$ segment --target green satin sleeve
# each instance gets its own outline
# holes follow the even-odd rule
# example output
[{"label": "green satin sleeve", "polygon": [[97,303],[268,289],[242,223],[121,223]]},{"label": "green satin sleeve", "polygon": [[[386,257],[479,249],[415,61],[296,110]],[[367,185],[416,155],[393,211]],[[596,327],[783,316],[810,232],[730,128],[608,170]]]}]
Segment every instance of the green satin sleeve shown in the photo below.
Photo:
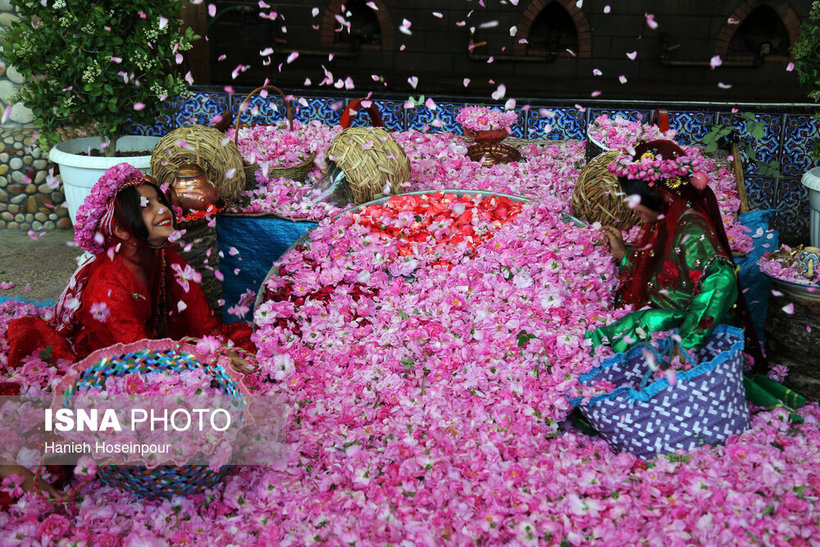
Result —
[{"label": "green satin sleeve", "polygon": [[717,325],[728,322],[730,318],[730,310],[737,300],[738,292],[734,269],[730,262],[720,259],[715,259],[707,269],[705,276],[701,280],[699,289],[694,296],[685,317],[679,327],[682,346],[688,349],[699,349]]},{"label": "green satin sleeve", "polygon": [[611,324],[586,333],[585,337],[592,340],[592,352],[601,344],[607,343],[618,353],[626,351],[635,344],[647,339],[651,332],[671,330],[678,327],[685,320],[686,312],[664,309],[646,309],[629,313],[617,321]]}]

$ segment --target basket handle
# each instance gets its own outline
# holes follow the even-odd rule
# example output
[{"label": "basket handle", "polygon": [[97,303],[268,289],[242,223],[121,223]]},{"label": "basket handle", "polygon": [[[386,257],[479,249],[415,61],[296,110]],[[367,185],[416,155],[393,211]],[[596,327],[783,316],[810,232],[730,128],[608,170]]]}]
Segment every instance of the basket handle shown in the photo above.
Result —
[{"label": "basket handle", "polygon": [[[343,129],[350,127],[354,114],[358,112],[363,107],[362,102],[369,99],[357,98],[348,103],[341,117],[340,124]],[[371,121],[373,127],[383,127],[383,120],[374,102],[371,101],[370,105],[364,109],[369,113]]]},{"label": "basket handle", "polygon": [[263,85],[250,92],[240,105],[237,114],[235,125],[235,144],[238,144],[238,137],[241,126],[241,117],[244,110],[244,106],[248,103],[252,96],[264,89],[271,89],[279,93],[283,99],[287,110],[287,114],[290,130],[293,131],[293,113],[289,102],[281,89],[273,85]]}]

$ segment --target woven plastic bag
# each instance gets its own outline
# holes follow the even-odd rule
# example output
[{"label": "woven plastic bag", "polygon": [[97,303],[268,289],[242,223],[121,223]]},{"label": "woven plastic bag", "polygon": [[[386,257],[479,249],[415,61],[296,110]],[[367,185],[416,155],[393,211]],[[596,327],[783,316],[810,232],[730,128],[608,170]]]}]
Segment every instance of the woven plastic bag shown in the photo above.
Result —
[{"label": "woven plastic bag", "polygon": [[675,343],[671,338],[662,341],[659,350],[646,343],[637,345],[625,353],[619,353],[578,379],[582,385],[588,386],[604,381],[616,385],[614,389],[586,400],[581,397],[570,397],[571,401],[609,444],[619,451],[628,451],[644,459],[650,459],[659,454],[689,450],[705,444],[723,444],[730,435],[742,433],[749,428],[750,421],[743,380],[743,330],[727,325],[718,325],[704,345],[691,359],[697,364],[689,370],[677,373],[673,386],[667,377],[648,383],[653,371],[647,358],[648,352],[660,363],[663,353],[669,353]]}]

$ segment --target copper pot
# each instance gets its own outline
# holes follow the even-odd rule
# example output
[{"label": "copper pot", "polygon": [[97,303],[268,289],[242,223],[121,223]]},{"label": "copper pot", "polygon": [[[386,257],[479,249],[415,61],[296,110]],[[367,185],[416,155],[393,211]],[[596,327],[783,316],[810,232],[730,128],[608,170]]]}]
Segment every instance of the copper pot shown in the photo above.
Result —
[{"label": "copper pot", "polygon": [[210,204],[218,207],[221,200],[220,192],[209,179],[207,174],[197,164],[186,164],[179,167],[174,182],[172,186],[176,195],[176,200],[185,212],[194,211],[205,211]]}]

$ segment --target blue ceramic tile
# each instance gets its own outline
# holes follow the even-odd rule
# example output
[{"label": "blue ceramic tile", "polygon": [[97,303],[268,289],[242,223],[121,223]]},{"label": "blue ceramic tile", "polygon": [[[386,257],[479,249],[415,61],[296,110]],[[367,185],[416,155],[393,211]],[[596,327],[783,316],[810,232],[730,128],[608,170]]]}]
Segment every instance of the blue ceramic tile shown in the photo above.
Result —
[{"label": "blue ceramic tile", "polygon": [[698,111],[688,112],[676,111],[674,112],[669,112],[670,129],[674,129],[677,132],[675,140],[680,143],[691,146],[701,144],[702,138],[716,122],[717,118],[717,112]]},{"label": "blue ceramic tile", "polygon": [[808,233],[808,200],[806,188],[801,184],[800,179],[790,178],[778,180],[776,206],[779,210],[774,219],[774,227],[780,231],[793,237],[797,237]]},{"label": "blue ceramic tile", "polygon": [[798,177],[815,165],[819,165],[820,161],[812,161],[810,156],[812,140],[820,138],[820,123],[812,116],[786,114],[783,138],[783,152],[781,156],[781,173],[786,177]]},{"label": "blue ceramic tile", "polygon": [[572,107],[565,107],[551,108],[547,107],[539,108],[533,107],[528,114],[528,138],[543,138],[551,140],[584,140],[586,136],[586,119],[585,112]]},{"label": "blue ceramic tile", "polygon": [[[242,125],[261,124],[271,124],[279,120],[287,120],[287,109],[284,99],[274,90],[263,90],[249,97],[246,95],[231,95],[232,109],[238,115]],[[247,100],[244,108],[244,112],[240,112],[242,103]],[[294,102],[291,100],[291,109],[294,109]],[[267,91],[267,95],[263,96],[263,91]]]},{"label": "blue ceramic tile", "polygon": [[[739,113],[735,114],[729,113],[720,113],[718,120],[721,124],[731,124],[738,129],[741,140],[754,146],[756,155],[759,163],[768,163],[774,160],[779,160],[781,148],[781,139],[783,132],[783,114],[755,113],[756,120],[764,123],[766,127],[765,135],[760,139],[756,140],[747,133],[746,122]],[[744,151],[744,172],[748,175],[757,174],[759,170],[758,166],[749,162]]]},{"label": "blue ceramic tile", "polygon": [[338,125],[345,102],[343,100],[324,97],[305,97],[294,103],[299,107],[295,115],[300,121],[307,122],[316,120],[330,126]]},{"label": "blue ceramic tile", "polygon": [[750,210],[776,208],[777,194],[777,186],[774,179],[754,176],[750,177],[744,177],[747,198]]},{"label": "blue ceramic tile", "polygon": [[194,92],[188,97],[178,99],[174,118],[177,126],[189,125],[193,124],[210,125],[212,119],[230,109],[230,96],[226,93],[222,93]]},{"label": "blue ceramic tile", "polygon": [[[443,132],[450,131],[462,134],[460,126],[454,121],[459,111],[464,105],[463,103],[444,103],[437,104],[435,110],[429,109],[422,105],[406,110],[406,128],[424,132]],[[432,125],[438,117],[443,123],[442,127],[437,128]]]}]

